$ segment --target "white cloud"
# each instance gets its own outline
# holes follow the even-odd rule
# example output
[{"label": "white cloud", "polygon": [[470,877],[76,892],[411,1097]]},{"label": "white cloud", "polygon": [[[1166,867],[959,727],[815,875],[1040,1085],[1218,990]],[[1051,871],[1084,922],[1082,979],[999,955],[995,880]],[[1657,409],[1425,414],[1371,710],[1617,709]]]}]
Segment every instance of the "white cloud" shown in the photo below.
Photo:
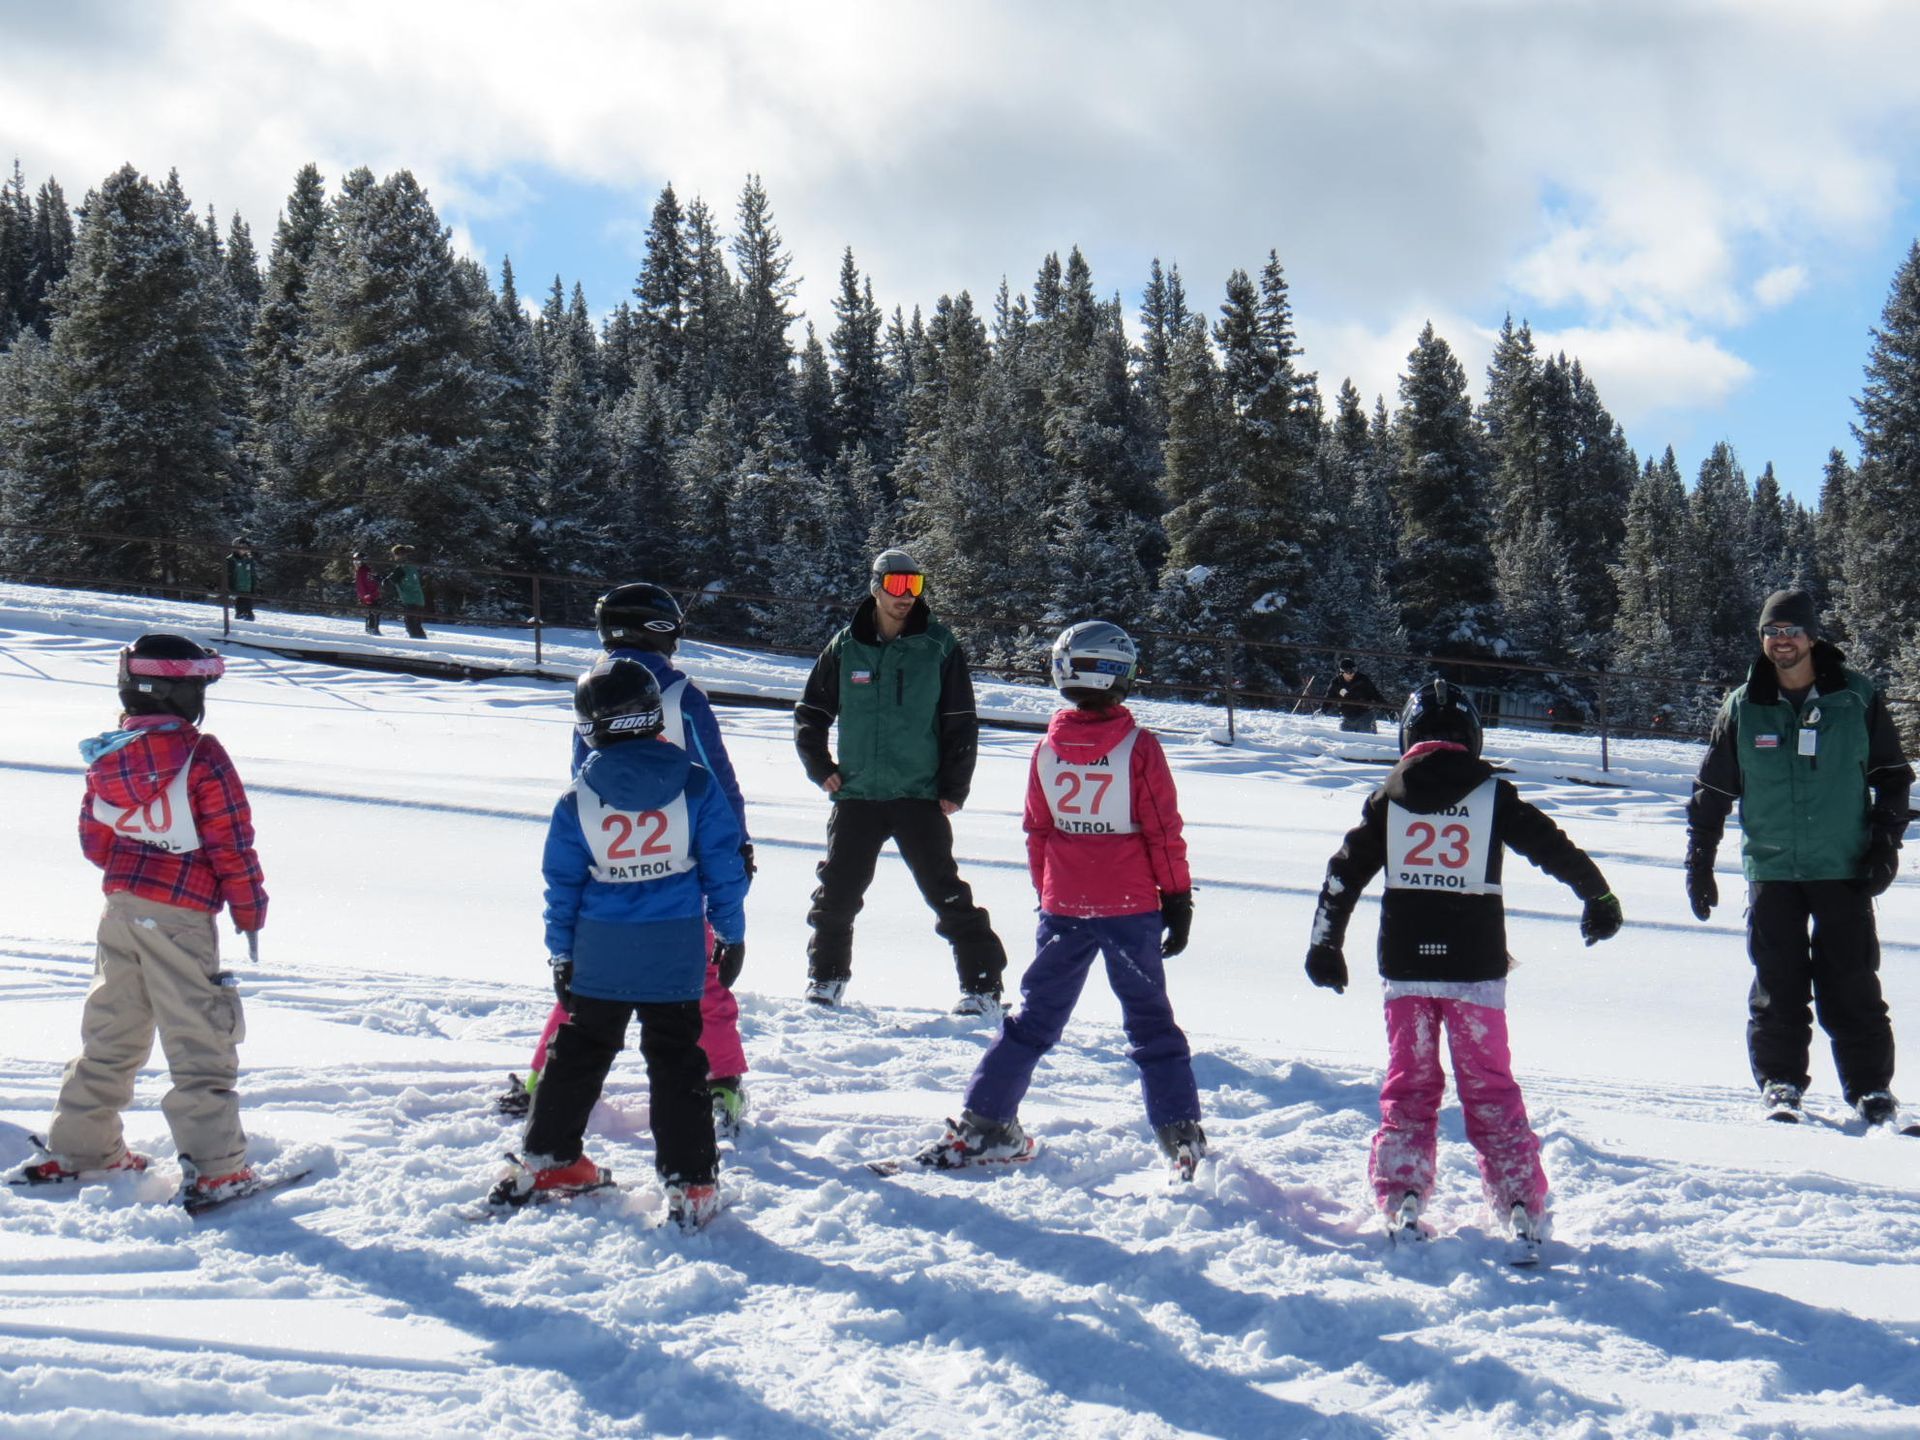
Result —
[{"label": "white cloud", "polygon": [[1600,392],[1610,412],[1630,431],[1659,416],[1721,405],[1755,374],[1752,366],[1712,338],[1689,333],[1684,329],[1625,323],[1602,327],[1575,327],[1557,331],[1534,331],[1535,344],[1543,354],[1565,353],[1577,358]]},{"label": "white cloud", "polygon": [[1803,265],[1795,264],[1780,266],[1766,272],[1755,282],[1754,291],[1756,301],[1764,308],[1771,309],[1784,305],[1805,291],[1809,282],[1808,272]]}]

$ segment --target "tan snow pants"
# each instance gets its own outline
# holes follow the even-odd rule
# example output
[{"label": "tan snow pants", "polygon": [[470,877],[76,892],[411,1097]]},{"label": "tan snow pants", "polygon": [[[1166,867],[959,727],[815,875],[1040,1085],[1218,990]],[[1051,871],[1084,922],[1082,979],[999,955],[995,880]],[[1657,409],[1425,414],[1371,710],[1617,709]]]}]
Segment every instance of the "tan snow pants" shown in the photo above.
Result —
[{"label": "tan snow pants", "polygon": [[161,1104],[179,1152],[205,1176],[221,1176],[244,1166],[246,1145],[235,1087],[244,1020],[237,990],[221,981],[213,915],[120,892],[109,895],[99,928],[95,970],[82,1021],[83,1052],[66,1069],[49,1136],[49,1148],[73,1169],[99,1169],[115,1164],[126,1153],[120,1113],[132,1102],[136,1074],[150,1057],[156,1030],[174,1082]]}]

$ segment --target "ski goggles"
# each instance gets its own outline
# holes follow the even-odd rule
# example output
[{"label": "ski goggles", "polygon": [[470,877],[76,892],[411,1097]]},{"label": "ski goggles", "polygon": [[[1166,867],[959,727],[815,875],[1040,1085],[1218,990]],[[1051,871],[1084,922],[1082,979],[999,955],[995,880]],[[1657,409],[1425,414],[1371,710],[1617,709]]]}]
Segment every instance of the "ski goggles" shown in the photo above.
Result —
[{"label": "ski goggles", "polygon": [[880,587],[886,594],[897,597],[911,595],[916,597],[922,594],[925,584],[925,575],[914,573],[894,572],[878,576],[877,580]]},{"label": "ski goggles", "polygon": [[1806,628],[1798,624],[1782,623],[1774,623],[1761,626],[1762,638],[1800,638],[1806,635]]}]

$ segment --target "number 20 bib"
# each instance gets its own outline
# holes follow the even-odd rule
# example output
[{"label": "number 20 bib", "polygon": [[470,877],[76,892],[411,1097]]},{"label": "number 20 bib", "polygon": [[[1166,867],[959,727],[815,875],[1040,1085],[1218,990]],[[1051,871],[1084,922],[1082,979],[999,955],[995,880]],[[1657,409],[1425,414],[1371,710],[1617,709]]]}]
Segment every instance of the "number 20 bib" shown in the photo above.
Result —
[{"label": "number 20 bib", "polygon": [[1050,744],[1043,742],[1039,749],[1039,778],[1056,828],[1065,833],[1115,835],[1138,833],[1139,828],[1133,817],[1130,756],[1140,731],[1132,730],[1113,750],[1092,765],[1071,764],[1063,760]]},{"label": "number 20 bib", "polygon": [[1426,890],[1466,894],[1499,894],[1501,886],[1486,879],[1491,850],[1497,780],[1489,779],[1448,809],[1421,815],[1389,802],[1386,821],[1388,859],[1386,885],[1390,889]]},{"label": "number 20 bib", "polygon": [[93,818],[111,829],[116,837],[135,841],[169,853],[182,854],[198,850],[202,843],[193,817],[188,775],[194,758],[191,754],[170,783],[142,804],[121,806],[96,795],[92,808]]},{"label": "number 20 bib", "polygon": [[574,787],[583,835],[593,856],[591,878],[604,883],[637,883],[691,871],[696,864],[690,849],[691,830],[684,792],[658,810],[628,811],[608,806],[590,786],[577,780]]}]

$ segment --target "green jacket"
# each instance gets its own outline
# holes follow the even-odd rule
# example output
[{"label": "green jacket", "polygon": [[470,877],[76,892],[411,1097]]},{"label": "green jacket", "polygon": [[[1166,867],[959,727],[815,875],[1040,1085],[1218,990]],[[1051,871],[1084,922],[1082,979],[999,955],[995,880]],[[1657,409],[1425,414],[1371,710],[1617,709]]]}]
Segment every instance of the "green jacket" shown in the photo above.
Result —
[{"label": "green jacket", "polygon": [[255,563],[252,557],[235,552],[226,555],[227,589],[235,595],[249,595],[254,591],[256,578]]},{"label": "green jacket", "polygon": [[[851,622],[829,641],[809,675],[804,694],[795,711],[795,745],[810,778],[818,785],[837,772],[844,782],[833,799],[878,800],[909,798],[965,803],[977,754],[978,723],[969,671],[958,641],[946,627],[933,620],[924,600],[916,601],[900,637],[883,641],[875,624],[876,602],[870,597],[859,606]],[[828,732],[838,719],[838,762],[829,750]]]},{"label": "green jacket", "polygon": [[417,566],[409,563],[400,566],[388,575],[388,583],[392,586],[399,601],[404,606],[419,608],[425,606],[425,594],[420,572]]},{"label": "green jacket", "polygon": [[1732,691],[1720,709],[1688,810],[1691,843],[1716,847],[1727,814],[1737,800],[1740,812],[1744,871],[1750,882],[1858,879],[1872,832],[1886,829],[1897,840],[1905,828],[1908,795],[1913,779],[1887,708],[1867,678],[1846,668],[1841,652],[1822,640],[1814,645],[1815,687],[1798,705],[1781,693],[1774,665],[1763,658],[1754,662],[1747,683]]}]

